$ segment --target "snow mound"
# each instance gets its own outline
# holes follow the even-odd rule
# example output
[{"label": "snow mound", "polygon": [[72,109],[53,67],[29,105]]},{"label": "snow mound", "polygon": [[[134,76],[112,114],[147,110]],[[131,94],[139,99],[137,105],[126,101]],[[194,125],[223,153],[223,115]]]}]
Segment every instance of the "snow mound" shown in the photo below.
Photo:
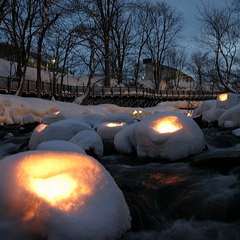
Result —
[{"label": "snow mound", "polygon": [[229,122],[233,122],[232,123],[230,126],[231,127],[240,127],[240,117],[239,119],[240,113],[240,104],[237,105],[227,110],[219,117],[218,121],[218,125],[221,127],[228,127],[229,125]]},{"label": "snow mound", "polygon": [[240,99],[240,95],[233,93],[223,93],[221,94],[217,97],[216,108],[230,109],[232,107],[238,104]]},{"label": "snow mound", "polygon": [[[79,121],[69,118],[70,119],[61,120],[49,125],[43,124],[42,123],[40,127],[38,126],[36,130],[34,129],[33,133],[31,136],[29,143],[29,148],[30,150],[34,150],[37,146],[40,143],[45,141],[56,140],[62,140],[69,141],[73,136],[81,131],[85,130],[94,131],[89,125]],[[41,126],[45,128],[41,129]]]},{"label": "snow mound", "polygon": [[[19,153],[1,160],[0,165],[0,191],[1,195],[0,204],[0,238],[6,240],[46,239],[53,240],[76,240],[80,239],[91,240],[118,239],[124,232],[130,228],[130,212],[122,193],[111,176],[101,164],[93,158],[82,154],[51,151],[28,151],[30,152]],[[54,187],[55,191],[51,191]]]},{"label": "snow mound", "polygon": [[217,119],[224,113],[225,109],[221,108],[217,108],[216,105],[217,105],[217,101],[215,100],[207,100],[203,102],[201,106],[195,109],[194,109],[193,113],[193,117],[203,116],[202,117],[202,119],[204,122],[211,123],[219,120]]},{"label": "snow mound", "polygon": [[97,132],[101,137],[104,140],[113,140],[117,132],[118,132],[130,124],[134,123],[134,119],[133,117],[126,113],[110,113],[102,118],[102,123],[99,124],[97,128]]},{"label": "snow mound", "polygon": [[37,146],[36,150],[44,150],[59,151],[72,152],[76,152],[82,154],[86,154],[84,150],[84,149],[73,143],[67,141],[57,140],[52,140],[50,141],[42,142]]},{"label": "snow mound", "polygon": [[103,149],[104,149],[102,140],[100,136],[94,131],[93,131],[86,130],[82,131],[73,136],[73,137],[68,141],[77,145],[83,149],[88,152],[92,150],[97,157],[102,157],[103,155]]},{"label": "snow mound", "polygon": [[194,120],[180,113],[174,112],[162,112],[150,116],[135,124],[124,129],[116,134],[114,141],[115,148],[120,152],[129,154],[134,149],[135,149],[139,157],[164,158],[171,160],[171,161],[183,158],[195,153],[202,151],[205,145],[204,136],[201,130]]}]

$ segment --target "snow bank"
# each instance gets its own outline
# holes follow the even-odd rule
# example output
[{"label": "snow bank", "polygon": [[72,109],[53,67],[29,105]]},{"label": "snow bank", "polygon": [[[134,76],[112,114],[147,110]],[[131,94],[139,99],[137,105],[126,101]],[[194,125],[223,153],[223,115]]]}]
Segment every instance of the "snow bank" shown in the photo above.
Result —
[{"label": "snow bank", "polygon": [[162,158],[166,158],[172,161],[186,157],[191,154],[197,153],[203,150],[205,143],[203,134],[201,130],[195,122],[195,121],[181,113],[171,112],[164,112],[152,115],[137,123],[133,124],[116,134],[114,141],[115,147],[119,152],[129,154],[132,149],[135,149],[139,157]]},{"label": "snow bank", "polygon": [[34,98],[26,98],[13,95],[0,94],[0,125],[19,124],[39,123],[43,123],[48,125],[65,119],[78,117],[82,117],[85,115],[89,115],[81,119],[86,122],[91,121],[90,125],[96,128],[101,119],[102,116],[105,116],[111,113],[125,113],[129,115],[138,120],[140,120],[148,116],[157,112],[167,111],[171,108],[172,111],[180,111],[179,109],[172,107],[162,106],[158,106],[150,108],[142,108],[120,107],[113,104],[102,104],[93,106],[79,105],[74,103],[55,101],[51,101],[42,99]]},{"label": "snow bank", "polygon": [[[80,154],[51,151],[30,151],[10,156],[0,161],[0,190],[1,194],[0,205],[0,238],[6,240],[46,239],[53,240],[77,240],[79,239],[90,240],[118,239],[124,232],[130,228],[130,213],[122,193],[111,176],[99,162],[89,156]],[[54,187],[55,191],[51,191]]]}]

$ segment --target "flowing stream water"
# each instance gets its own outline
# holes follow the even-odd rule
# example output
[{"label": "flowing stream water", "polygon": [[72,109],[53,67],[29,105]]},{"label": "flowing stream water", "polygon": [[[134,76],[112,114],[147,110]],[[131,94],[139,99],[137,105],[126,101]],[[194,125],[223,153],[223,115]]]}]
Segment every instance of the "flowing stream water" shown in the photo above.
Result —
[{"label": "flowing stream water", "polygon": [[240,147],[238,144],[240,140],[232,135],[230,131],[224,131],[213,129],[203,129],[207,145],[206,149],[201,153],[187,158],[178,162],[171,163],[157,159],[152,160],[148,159],[140,159],[136,157],[130,157],[115,155],[109,155],[104,157],[101,161],[111,174],[123,192],[130,208],[132,219],[132,228],[122,238],[122,240],[214,240],[240,240]]}]

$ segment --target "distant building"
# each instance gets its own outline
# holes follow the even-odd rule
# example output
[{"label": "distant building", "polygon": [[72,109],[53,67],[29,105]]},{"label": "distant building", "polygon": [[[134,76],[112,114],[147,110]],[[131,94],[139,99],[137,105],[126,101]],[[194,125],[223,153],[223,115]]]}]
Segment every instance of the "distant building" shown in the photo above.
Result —
[{"label": "distant building", "polygon": [[[165,65],[161,65],[161,81],[169,82],[171,80],[178,81],[182,81],[189,82],[193,81],[193,78],[190,76],[176,69]],[[154,71],[156,71],[156,64],[160,64],[158,63],[153,63],[152,59],[145,59],[144,58],[143,63],[146,67],[145,66],[146,72],[145,71],[146,77],[146,79],[149,80],[154,81]]]}]

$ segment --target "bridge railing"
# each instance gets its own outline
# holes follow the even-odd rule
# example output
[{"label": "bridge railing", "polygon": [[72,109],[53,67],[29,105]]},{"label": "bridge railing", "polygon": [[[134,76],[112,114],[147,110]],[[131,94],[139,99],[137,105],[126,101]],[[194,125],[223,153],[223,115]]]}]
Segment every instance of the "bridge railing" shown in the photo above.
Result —
[{"label": "bridge railing", "polygon": [[[161,90],[145,88],[133,87],[113,87],[95,86],[91,87],[90,94],[91,97],[134,97],[155,98],[161,100],[179,100],[190,99],[199,100],[212,99],[216,99],[221,92],[217,91],[201,91],[179,90],[174,90],[170,89],[166,90]],[[86,88],[84,85],[78,86],[63,85],[61,94],[60,91],[60,84],[56,84],[55,90],[55,94],[58,96],[72,97],[72,98],[81,96],[85,92]],[[0,77],[0,92],[5,93],[14,94],[18,89],[20,84],[20,80],[15,78]],[[23,92],[27,95],[36,95],[37,88],[36,81],[30,80],[26,80],[24,85]],[[53,91],[52,83],[46,82],[42,82],[42,96],[51,96]]]}]

